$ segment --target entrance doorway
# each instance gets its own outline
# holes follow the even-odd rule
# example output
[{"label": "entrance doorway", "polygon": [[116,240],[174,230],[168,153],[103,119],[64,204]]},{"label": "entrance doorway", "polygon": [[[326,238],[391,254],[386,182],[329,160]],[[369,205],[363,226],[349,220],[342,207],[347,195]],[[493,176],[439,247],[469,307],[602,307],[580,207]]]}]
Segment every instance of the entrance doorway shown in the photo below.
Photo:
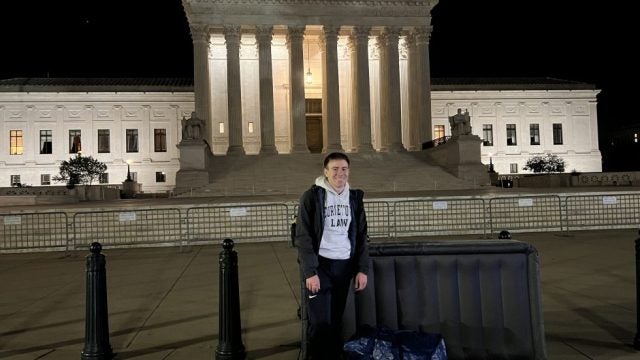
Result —
[{"label": "entrance doorway", "polygon": [[305,106],[306,128],[306,137],[308,148],[311,153],[319,153],[322,151],[323,143],[322,114],[322,99],[305,99]]}]

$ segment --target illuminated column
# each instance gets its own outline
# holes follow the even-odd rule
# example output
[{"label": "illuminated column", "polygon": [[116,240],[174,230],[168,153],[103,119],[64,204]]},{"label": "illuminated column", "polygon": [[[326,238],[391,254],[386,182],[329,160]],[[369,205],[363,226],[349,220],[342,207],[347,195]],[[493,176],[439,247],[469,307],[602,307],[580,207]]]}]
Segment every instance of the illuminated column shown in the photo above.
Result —
[{"label": "illuminated column", "polygon": [[352,88],[352,121],[354,125],[354,136],[358,136],[351,141],[358,152],[372,152],[373,148],[371,142],[371,116],[370,105],[368,44],[370,27],[356,26],[353,30],[350,38],[351,56]]},{"label": "illuminated column", "polygon": [[416,77],[419,79],[420,96],[419,105],[419,133],[420,135],[419,140],[420,144],[432,140],[431,93],[429,47],[429,40],[432,30],[431,26],[418,27],[414,29],[417,55]]},{"label": "illuminated column", "polygon": [[323,51],[323,103],[322,101],[323,123],[323,152],[342,151],[340,129],[340,103],[339,86],[337,45],[339,26],[324,26]]},{"label": "illuminated column", "polygon": [[292,148],[291,153],[309,153],[306,138],[305,96],[304,81],[304,69],[303,48],[304,26],[289,26],[287,34],[287,45],[289,53],[290,91],[290,117]]},{"label": "illuminated column", "polygon": [[207,25],[192,25],[190,28],[194,51],[194,96],[196,116],[204,121],[206,126],[204,139],[211,145],[213,144],[213,135],[211,123],[211,95],[208,58],[209,52],[209,39],[210,41],[209,29]]},{"label": "illuminated column", "polygon": [[278,154],[275,145],[273,83],[271,45],[273,34],[273,26],[256,26],[256,37],[258,49],[259,63],[259,80],[260,102],[260,117],[261,143],[260,154]]},{"label": "illuminated column", "polygon": [[399,69],[399,55],[398,48],[400,29],[395,27],[386,27],[378,37],[378,43],[380,54],[380,102],[381,132],[383,139],[381,148],[386,147],[388,151],[396,152],[405,150],[402,143],[401,116],[400,84]]},{"label": "illuminated column", "polygon": [[406,36],[405,42],[408,50],[408,84],[409,106],[409,143],[407,147],[410,151],[421,150],[421,135],[420,120],[423,115],[422,113],[423,107],[421,103],[421,92],[418,66],[419,68],[419,60],[417,54],[417,49],[414,32],[412,32]]},{"label": "illuminated column", "polygon": [[241,35],[240,26],[224,26],[223,33],[225,38],[227,51],[227,88],[228,92],[227,96],[228,106],[229,136],[229,146],[227,151],[227,155],[241,155],[245,154],[242,138],[242,116],[241,93],[240,62],[239,52],[240,46],[240,37]]},{"label": "illuminated column", "polygon": [[[598,138],[598,132],[597,105],[597,101],[592,100],[588,102],[589,110],[589,119],[590,135],[591,137],[590,142],[591,148],[591,152],[600,154]],[[635,142],[639,141],[636,136],[634,139]],[[599,168],[602,164],[598,164]]]}]

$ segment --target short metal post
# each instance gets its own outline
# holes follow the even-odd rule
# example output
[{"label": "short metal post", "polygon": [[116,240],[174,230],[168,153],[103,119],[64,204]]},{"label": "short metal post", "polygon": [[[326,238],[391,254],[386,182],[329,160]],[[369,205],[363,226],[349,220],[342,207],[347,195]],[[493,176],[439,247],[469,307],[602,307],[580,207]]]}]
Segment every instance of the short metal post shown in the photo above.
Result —
[{"label": "short metal post", "polygon": [[[636,272],[636,304],[637,326],[637,331],[635,335],[633,345],[636,350],[640,350],[640,237],[635,242],[635,250]],[[640,230],[639,233],[640,236]]]},{"label": "short metal post", "polygon": [[228,360],[245,359],[246,353],[241,337],[240,305],[239,296],[238,265],[237,253],[233,250],[234,242],[230,239],[223,240],[223,250],[219,256],[219,341],[216,350],[216,359],[221,360]]},{"label": "short metal post", "polygon": [[106,263],[105,256],[100,253],[102,249],[101,243],[93,242],[90,246],[90,250],[91,254],[86,257],[86,305],[85,328],[85,344],[81,356],[82,360],[105,360],[113,358],[113,354],[109,339],[107,296],[106,277]]}]

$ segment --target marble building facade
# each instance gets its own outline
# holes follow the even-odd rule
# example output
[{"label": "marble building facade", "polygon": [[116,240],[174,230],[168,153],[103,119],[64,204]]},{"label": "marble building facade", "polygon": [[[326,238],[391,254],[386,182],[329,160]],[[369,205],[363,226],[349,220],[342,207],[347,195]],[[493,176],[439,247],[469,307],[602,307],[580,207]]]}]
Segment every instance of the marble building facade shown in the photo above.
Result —
[{"label": "marble building facade", "polygon": [[[175,185],[175,174],[179,168],[179,155],[177,145],[181,139],[181,120],[194,112],[194,96],[191,85],[173,86],[171,91],[159,86],[133,92],[127,85],[115,85],[95,93],[96,86],[79,85],[75,86],[45,85],[15,87],[6,85],[7,81],[0,81],[0,121],[1,125],[0,151],[0,183],[8,187],[16,174],[23,184],[42,185],[43,179],[57,174],[60,162],[74,155],[72,132],[80,130],[80,154],[94,156],[108,165],[107,183],[119,184],[126,178],[127,162],[146,192],[170,191]],[[439,80],[432,87],[432,138],[451,135],[448,119],[460,109],[470,112],[472,132],[486,141],[481,149],[483,163],[488,164],[491,158],[496,171],[502,174],[510,174],[515,163],[516,171],[521,173],[526,159],[536,154],[554,153],[566,160],[568,171],[594,172],[601,171],[601,157],[598,146],[596,89],[564,84],[562,89],[540,90],[559,86],[553,84],[519,85],[523,90],[494,90],[516,86],[512,85],[488,85],[475,83],[460,86]],[[243,145],[248,154],[258,154],[260,147],[260,123],[256,122],[251,133],[247,124]],[[286,117],[275,117],[275,129],[283,128],[281,137],[275,137],[279,153],[289,153],[288,122]],[[216,155],[222,155],[228,141],[223,131],[215,137],[219,144],[213,147]],[[99,149],[100,137],[104,138],[104,130],[108,130],[109,140],[108,151]],[[21,149],[11,145],[11,134],[20,131]],[[507,125],[515,125],[515,142],[509,142]],[[137,133],[137,148],[131,144],[131,129]],[[401,138],[407,139],[405,119]],[[354,151],[345,141],[342,145],[346,151]]]},{"label": "marble building facade", "polygon": [[429,65],[429,47],[431,11],[438,1],[378,0],[182,0],[192,37],[194,53],[194,84],[155,85],[150,79],[136,87],[127,86],[131,79],[105,84],[77,83],[64,85],[51,81],[0,80],[0,118],[3,133],[0,137],[0,155],[0,181],[7,186],[17,181],[38,186],[57,173],[59,162],[78,152],[73,143],[79,140],[81,154],[91,155],[108,164],[110,173],[104,182],[118,184],[125,178],[128,161],[145,191],[167,191],[175,187],[175,174],[179,168],[180,121],[193,112],[207,124],[205,138],[214,155],[247,155],[341,150],[349,152],[418,151],[424,142],[449,135],[448,117],[461,109],[470,113],[473,133],[483,138],[482,160],[501,173],[521,172],[527,158],[538,153],[555,153],[567,160],[567,170],[601,171],[596,108],[598,90],[591,85],[559,81],[510,83],[503,82],[468,81],[464,83],[431,80]]}]

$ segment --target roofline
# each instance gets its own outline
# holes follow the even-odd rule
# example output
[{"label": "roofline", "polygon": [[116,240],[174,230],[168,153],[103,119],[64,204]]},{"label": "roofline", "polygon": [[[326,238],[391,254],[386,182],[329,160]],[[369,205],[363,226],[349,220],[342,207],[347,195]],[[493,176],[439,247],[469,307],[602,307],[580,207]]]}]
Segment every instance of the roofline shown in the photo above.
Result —
[{"label": "roofline", "polygon": [[[0,92],[26,93],[73,92],[80,93],[109,92],[118,93],[139,92],[194,92],[193,79],[158,78],[154,79],[124,78],[103,79],[99,78],[74,79],[68,78],[15,78],[11,79],[0,80]],[[513,90],[597,90],[596,85],[586,83],[550,78],[432,78],[431,91],[454,91]],[[106,81],[110,84],[101,84],[100,81]],[[84,79],[87,84],[80,84]],[[116,84],[120,79],[123,84]]]}]

